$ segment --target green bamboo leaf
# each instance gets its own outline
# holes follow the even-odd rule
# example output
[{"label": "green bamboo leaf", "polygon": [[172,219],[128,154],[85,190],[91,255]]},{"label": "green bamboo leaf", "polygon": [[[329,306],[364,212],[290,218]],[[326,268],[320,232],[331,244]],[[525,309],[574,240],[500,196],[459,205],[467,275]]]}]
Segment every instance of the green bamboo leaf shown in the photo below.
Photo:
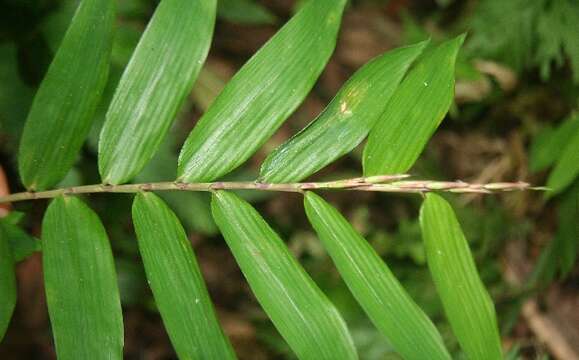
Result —
[{"label": "green bamboo leaf", "polygon": [[530,149],[529,160],[529,166],[532,172],[537,172],[543,170],[554,164],[561,156],[566,146],[576,133],[579,132],[579,114],[574,114],[563,122],[557,129],[547,128],[540,133],[534,138]]},{"label": "green bamboo leaf", "polygon": [[366,136],[385,110],[388,102],[413,61],[419,56],[428,42],[422,42],[411,46],[397,49],[374,59],[360,69],[351,77],[324,111],[305,128],[269,155],[261,167],[261,181],[271,183],[297,182],[314,173],[355,148]]},{"label": "green bamboo leaf", "polygon": [[579,129],[576,130],[572,137],[564,147],[564,149],[553,170],[550,174],[546,186],[552,190],[547,193],[547,196],[553,196],[565,190],[579,175]]},{"label": "green bamboo leaf", "polygon": [[312,192],[307,192],[305,196],[305,209],[309,220],[352,293],[376,326],[388,339],[393,348],[405,359],[450,359],[439,332],[427,316],[412,299],[373,248],[356,231],[338,211],[320,197]]},{"label": "green bamboo leaf", "polygon": [[199,267],[187,236],[177,217],[159,197],[151,193],[142,193],[137,195],[133,204],[133,219],[141,254],[150,286],[167,331],[179,357],[183,359],[234,359],[235,355],[228,340],[223,333],[217,319]]},{"label": "green bamboo leaf", "polygon": [[16,290],[16,279],[14,269],[14,262],[9,240],[8,237],[4,231],[2,223],[0,225],[0,341],[2,340],[10,322],[16,302],[17,295]]},{"label": "green bamboo leaf", "polygon": [[56,348],[57,355],[60,360],[73,359],[122,359],[123,347],[123,331],[122,314],[116,275],[111,249],[105,230],[98,216],[79,199],[72,197],[60,197],[53,200],[46,212],[42,226],[42,245],[43,263],[46,297]]},{"label": "green bamboo leaf", "polygon": [[161,144],[183,102],[191,90],[208,52],[212,37],[215,20],[216,0],[163,0],[158,6],[133,55],[119,83],[106,116],[106,120],[99,140],[99,169],[104,183],[117,184],[128,181],[140,171],[152,157]]},{"label": "green bamboo leaf", "polygon": [[63,179],[74,163],[80,149],[90,130],[96,109],[107,81],[113,35],[114,13],[114,0],[82,0],[60,46],[36,94],[25,125],[19,149],[19,170],[23,184],[30,190],[43,190],[53,186]]},{"label": "green bamboo leaf", "polygon": [[255,295],[265,311],[286,341],[300,359],[356,359],[357,355],[351,338],[343,320],[335,308],[291,254],[283,242],[252,206],[234,194],[223,191],[219,191],[213,194],[212,209],[215,220]]},{"label": "green bamboo leaf", "polygon": [[268,24],[272,24],[276,22],[276,17],[265,7],[251,0],[218,0],[218,15],[226,20],[241,24],[257,25]]},{"label": "green bamboo leaf", "polygon": [[323,69],[334,49],[344,7],[346,0],[316,0],[308,3],[247,62],[226,86],[215,100],[188,137],[180,154],[178,170],[178,181],[189,182],[211,181],[234,169],[247,160],[281,125],[305,98]]},{"label": "green bamboo leaf", "polygon": [[428,265],[450,324],[462,348],[469,359],[480,360],[502,359],[501,343],[499,334],[494,306],[478,274],[469,246],[453,211],[450,205],[441,197],[435,194],[428,194],[422,206],[420,214],[420,223],[425,246]]},{"label": "green bamboo leaf", "polygon": [[445,42],[431,50],[424,53],[404,79],[389,102],[386,110],[371,131],[364,152],[363,162],[364,172],[366,176],[406,172],[414,163],[422,151],[427,142],[441,122],[452,104],[454,92],[454,72],[456,58],[460,47],[464,40],[464,34],[454,39]]}]

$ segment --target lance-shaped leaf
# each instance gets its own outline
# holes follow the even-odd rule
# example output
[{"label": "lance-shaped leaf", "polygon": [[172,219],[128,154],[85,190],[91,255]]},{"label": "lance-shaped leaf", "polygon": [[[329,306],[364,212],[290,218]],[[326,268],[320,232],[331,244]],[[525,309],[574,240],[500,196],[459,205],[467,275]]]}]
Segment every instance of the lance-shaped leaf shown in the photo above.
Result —
[{"label": "lance-shaped leaf", "polygon": [[466,355],[469,359],[480,360],[502,359],[501,345],[494,306],[478,274],[469,246],[453,211],[450,205],[441,197],[435,194],[428,194],[422,206],[420,214],[420,223],[425,246],[428,265],[436,286],[437,291],[442,301],[444,309],[454,333]]},{"label": "lance-shaped leaf", "polygon": [[572,137],[565,146],[563,151],[548,179],[547,185],[552,191],[547,193],[548,196],[552,196],[559,193],[568,187],[579,175],[579,131],[577,128]]},{"label": "lance-shaped leaf", "polygon": [[136,49],[120,81],[107,113],[99,144],[99,168],[104,183],[116,184],[128,181],[138,173],[152,157],[161,144],[184,100],[190,92],[208,52],[212,37],[215,19],[216,0],[162,0],[155,12]]},{"label": "lance-shaped leaf", "polygon": [[325,296],[289,251],[281,239],[250,204],[231,193],[220,191],[213,194],[212,207],[215,220],[235,258],[246,278],[257,299],[276,327],[292,349],[300,359],[353,359],[357,358],[353,343],[343,320],[332,303]]},{"label": "lance-shaped leaf", "polygon": [[567,119],[556,129],[545,129],[534,138],[530,149],[529,160],[529,166],[531,171],[536,172],[543,170],[551,166],[560,158],[566,147],[575,134],[579,132],[579,114],[574,114]]},{"label": "lance-shaped leaf", "polygon": [[19,170],[23,184],[30,190],[43,190],[53,186],[63,179],[74,163],[81,147],[89,132],[96,109],[107,81],[112,44],[114,17],[114,0],[82,0],[68,30],[36,94],[26,122],[19,149]]},{"label": "lance-shaped leaf", "polygon": [[215,100],[188,137],[180,154],[178,170],[178,181],[189,182],[211,181],[231,171],[247,160],[279,127],[305,98],[323,69],[334,49],[343,10],[346,0],[318,0],[309,2],[246,63],[226,86]]},{"label": "lance-shaped leaf", "polygon": [[14,269],[14,262],[9,240],[3,228],[3,226],[0,222],[0,341],[2,340],[10,322],[16,302],[17,293],[16,284],[16,279]]},{"label": "lance-shaped leaf", "polygon": [[362,236],[358,233],[338,211],[320,197],[312,192],[307,192],[305,196],[305,209],[308,218],[346,283],[354,296],[376,326],[388,339],[393,348],[405,359],[450,359],[439,332],[427,316],[410,297],[388,267]]},{"label": "lance-shaped leaf", "polygon": [[71,359],[122,359],[123,341],[123,331],[122,314],[116,274],[111,250],[105,230],[98,216],[79,199],[72,197],[60,197],[53,200],[46,212],[42,226],[42,242],[43,266],[47,304],[55,342],[57,357],[62,360]]},{"label": "lance-shaped leaf", "polygon": [[187,236],[177,217],[161,199],[152,193],[142,193],[137,195],[133,204],[133,219],[141,254],[149,283],[153,292],[155,300],[169,335],[178,355],[182,359],[234,359],[235,355],[228,340],[223,333],[217,319],[199,267]]},{"label": "lance-shaped leaf", "polygon": [[272,24],[276,22],[276,17],[266,8],[252,0],[218,0],[218,14],[220,17],[233,22],[243,24],[257,25],[266,24]]},{"label": "lance-shaped leaf", "polygon": [[412,166],[422,151],[427,142],[443,119],[453,101],[455,61],[460,47],[464,39],[464,34],[454,39],[447,41],[424,53],[407,75],[398,88],[388,104],[387,108],[371,131],[364,151],[363,164],[365,176],[369,176],[393,173],[404,173]]},{"label": "lance-shaped leaf", "polygon": [[261,181],[270,183],[297,182],[314,173],[350,151],[364,139],[385,110],[390,99],[409,67],[426,46],[427,42],[422,42],[415,45],[394,50],[372,60],[353,75],[323,112],[314,121],[268,156],[261,168]]}]

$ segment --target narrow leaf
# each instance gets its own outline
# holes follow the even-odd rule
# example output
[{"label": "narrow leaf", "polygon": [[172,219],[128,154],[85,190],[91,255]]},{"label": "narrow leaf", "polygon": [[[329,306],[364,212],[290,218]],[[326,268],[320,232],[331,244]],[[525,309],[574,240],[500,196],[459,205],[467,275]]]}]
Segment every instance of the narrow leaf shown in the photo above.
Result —
[{"label": "narrow leaf", "polygon": [[566,146],[576,133],[579,132],[579,114],[575,114],[566,120],[556,129],[547,128],[540,133],[534,138],[530,149],[529,160],[529,166],[532,172],[537,172],[543,170],[554,164],[561,156]]},{"label": "narrow leaf", "polygon": [[576,130],[572,137],[565,146],[563,151],[547,181],[547,187],[553,190],[546,194],[550,196],[556,195],[568,187],[579,175],[579,129]]},{"label": "narrow leaf", "polygon": [[305,207],[308,218],[352,293],[376,326],[388,339],[393,348],[405,359],[450,359],[439,332],[427,316],[410,297],[388,267],[362,236],[359,235],[356,231],[340,213],[320,197],[312,192],[307,192],[305,198]]},{"label": "narrow leaf", "polygon": [[428,194],[422,206],[420,214],[420,221],[425,247],[428,265],[452,329],[467,357],[474,360],[502,359],[501,345],[494,306],[478,274],[470,249],[454,213],[450,205],[441,197],[435,194]]},{"label": "narrow leaf", "polygon": [[137,195],[133,204],[133,220],[138,239],[139,247],[151,289],[169,335],[178,355],[182,359],[234,359],[235,355],[228,340],[223,333],[217,319],[199,267],[187,236],[177,217],[159,197],[151,193],[142,193]]},{"label": "narrow leaf", "polygon": [[268,156],[261,168],[261,181],[270,183],[297,182],[314,173],[350,151],[364,139],[385,110],[390,99],[409,67],[426,46],[427,42],[422,42],[415,45],[394,50],[376,58],[364,66],[353,75],[328,106],[314,121]]},{"label": "narrow leaf", "polygon": [[99,144],[99,168],[104,183],[118,184],[128,181],[138,173],[152,157],[161,144],[184,100],[190,92],[208,52],[212,37],[215,19],[216,0],[163,0],[158,6],[133,55],[120,81],[107,113]]},{"label": "narrow leaf", "polygon": [[427,142],[441,122],[452,104],[454,91],[454,75],[455,63],[458,51],[464,39],[464,35],[445,42],[433,49],[424,53],[404,79],[388,104],[387,108],[371,131],[364,152],[363,163],[365,176],[406,172],[414,163],[422,151]]},{"label": "narrow leaf", "polygon": [[96,109],[107,81],[113,34],[114,14],[114,0],[82,0],[61,44],[36,94],[26,122],[19,149],[19,170],[23,184],[30,190],[43,190],[53,186],[63,179],[74,163],[81,147],[90,130]]},{"label": "narrow leaf", "polygon": [[4,231],[2,223],[0,225],[0,341],[2,340],[10,322],[16,302],[17,295],[16,280],[14,269],[14,262],[8,237]]},{"label": "narrow leaf", "polygon": [[116,274],[111,250],[105,230],[97,215],[79,199],[72,197],[59,197],[52,201],[46,212],[42,226],[43,269],[44,273],[46,297],[58,358],[62,360],[71,359],[122,359],[123,341],[123,332],[122,315]]},{"label": "narrow leaf", "polygon": [[357,355],[351,338],[343,320],[335,308],[291,254],[281,239],[250,204],[231,193],[220,191],[213,194],[212,207],[215,220],[257,299],[276,327],[292,349],[300,359],[356,359]]},{"label": "narrow leaf", "polygon": [[241,24],[259,25],[266,24],[272,24],[276,22],[276,17],[265,7],[257,3],[253,0],[218,0],[218,15],[223,18],[229,21]]},{"label": "narrow leaf", "polygon": [[345,0],[318,0],[309,2],[244,65],[218,96],[193,130],[186,141],[180,155],[178,171],[178,181],[189,182],[211,181],[231,171],[247,160],[281,125],[304,99],[320,74],[334,49]]}]

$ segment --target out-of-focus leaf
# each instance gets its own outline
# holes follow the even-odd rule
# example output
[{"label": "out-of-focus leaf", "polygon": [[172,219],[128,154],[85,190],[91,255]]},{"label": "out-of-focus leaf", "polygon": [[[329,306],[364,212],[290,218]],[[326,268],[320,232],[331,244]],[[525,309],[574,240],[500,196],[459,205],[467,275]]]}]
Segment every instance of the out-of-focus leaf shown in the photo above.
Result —
[{"label": "out-of-focus leaf", "polygon": [[218,15],[227,20],[236,23],[253,25],[272,24],[276,22],[276,17],[266,8],[254,2],[254,0],[218,0]]},{"label": "out-of-focus leaf", "polygon": [[455,335],[468,358],[478,360],[503,359],[494,305],[479,276],[470,250],[461,228],[451,207],[443,198],[436,194],[431,193],[427,195],[420,212],[420,220],[426,251],[428,265],[444,307],[445,312]]},{"label": "out-of-focus leaf", "polygon": [[79,199],[72,197],[58,197],[52,201],[47,210],[42,225],[43,268],[47,303],[56,347],[56,352],[59,359],[122,359],[123,347],[123,331],[122,314],[116,275],[111,249],[105,230],[97,215]]},{"label": "out-of-focus leaf", "polygon": [[320,197],[312,192],[307,192],[305,198],[305,207],[308,218],[354,296],[379,330],[386,336],[393,347],[404,359],[451,359],[436,328],[430,320],[407,293],[388,267],[363,237],[359,235],[356,231],[340,213]]},{"label": "out-of-focus leaf", "polygon": [[343,11],[346,0],[319,0],[309,2],[246,63],[226,86],[190,134],[184,145],[179,158],[178,180],[185,182],[211,181],[235,169],[249,158],[281,125],[304,99],[320,74],[334,49]]},{"label": "out-of-focus leaf", "polygon": [[563,122],[557,129],[547,128],[538,134],[533,140],[530,150],[529,160],[530,160],[529,166],[532,172],[537,172],[543,170],[555,163],[562,153],[570,139],[579,131],[579,115],[575,114]]},{"label": "out-of-focus leaf", "polygon": [[215,19],[216,0],[191,1],[173,0],[163,0],[158,6],[133,55],[120,81],[109,108],[99,142],[99,169],[104,183],[118,184],[128,181],[140,171],[152,157],[160,145],[185,98],[189,93],[207,55],[212,37]]},{"label": "out-of-focus leaf", "polygon": [[454,90],[454,66],[459,49],[464,40],[464,34],[454,39],[445,42],[433,49],[424,53],[409,72],[398,88],[388,104],[387,108],[371,131],[364,152],[363,164],[365,176],[405,172],[413,165],[431,136],[445,116],[453,100]]},{"label": "out-of-focus leaf", "polygon": [[14,270],[14,262],[8,236],[5,232],[2,225],[0,223],[0,305],[0,341],[2,340],[10,322],[16,302],[16,278]]},{"label": "out-of-focus leaf", "polygon": [[55,185],[62,179],[73,165],[80,149],[90,129],[96,108],[107,81],[112,43],[114,16],[114,0],[82,0],[69,28],[36,94],[25,125],[19,149],[19,169],[23,184],[30,190],[42,190]]},{"label": "out-of-focus leaf", "polygon": [[234,359],[235,355],[228,340],[224,335],[218,322],[200,270],[185,231],[176,216],[162,200],[152,193],[139,193],[133,203],[133,219],[141,254],[149,282],[157,305],[168,333],[179,357],[183,359]]},{"label": "out-of-focus leaf", "polygon": [[224,191],[219,191],[213,194],[212,207],[215,220],[235,258],[259,302],[285,340],[300,359],[357,359],[356,351],[344,321],[333,305],[321,291],[292,255],[279,237],[255,210],[246,202],[235,195]]},{"label": "out-of-focus leaf", "polygon": [[561,192],[569,186],[579,175],[579,129],[575,129],[575,132],[564,147],[564,148],[552,172],[551,172],[547,181],[547,186],[551,191],[547,192],[547,196],[553,196]]},{"label": "out-of-focus leaf", "polygon": [[40,251],[40,242],[35,238],[31,236],[20,228],[17,224],[11,222],[4,218],[0,218],[0,227],[2,227],[10,244],[11,249],[14,262],[18,262],[30,256],[35,252]]},{"label": "out-of-focus leaf", "polygon": [[376,58],[364,66],[353,75],[323,112],[305,128],[269,155],[261,167],[260,180],[269,183],[278,183],[299,181],[314,173],[350,151],[362,141],[385,110],[389,100],[411,64],[426,46],[427,42],[422,42],[415,45],[394,50]]}]

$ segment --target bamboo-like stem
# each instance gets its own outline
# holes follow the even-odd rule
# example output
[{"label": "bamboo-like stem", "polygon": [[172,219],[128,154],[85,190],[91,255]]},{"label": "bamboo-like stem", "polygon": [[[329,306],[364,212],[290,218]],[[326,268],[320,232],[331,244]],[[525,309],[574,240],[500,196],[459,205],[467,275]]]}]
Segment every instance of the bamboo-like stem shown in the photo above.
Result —
[{"label": "bamboo-like stem", "polygon": [[98,184],[72,187],[36,192],[22,192],[0,197],[0,204],[11,203],[28,200],[47,199],[63,195],[106,193],[135,193],[145,191],[193,191],[208,192],[218,190],[254,190],[263,191],[294,192],[301,193],[307,190],[350,190],[397,193],[423,193],[435,191],[441,191],[457,193],[475,193],[486,194],[519,190],[546,190],[545,188],[533,187],[525,182],[509,182],[478,184],[467,183],[462,181],[447,182],[424,180],[417,181],[413,180],[402,180],[410,176],[405,174],[398,174],[369,177],[365,177],[324,182],[287,183],[280,184],[251,182],[227,182],[193,183],[163,182],[116,185],[110,185]]}]

